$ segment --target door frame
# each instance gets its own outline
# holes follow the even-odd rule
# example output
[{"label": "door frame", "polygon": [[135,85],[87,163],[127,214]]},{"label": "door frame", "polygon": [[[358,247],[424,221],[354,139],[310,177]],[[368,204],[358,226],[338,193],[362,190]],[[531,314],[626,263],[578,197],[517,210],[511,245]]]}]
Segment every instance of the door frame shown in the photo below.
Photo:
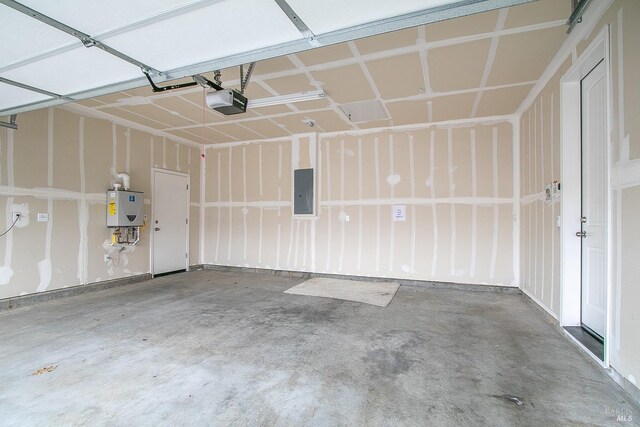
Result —
[{"label": "door frame", "polygon": [[[150,273],[153,278],[154,276],[154,243],[153,222],[155,217],[154,213],[155,207],[155,183],[154,176],[156,172],[166,173],[168,174],[175,175],[187,178],[188,185],[191,185],[190,178],[190,174],[172,170],[154,167],[151,167],[151,211],[149,227],[150,247],[149,251],[150,255]],[[190,262],[189,263],[190,256],[189,248],[190,246],[189,238],[190,234],[190,221],[187,221],[186,228],[186,244],[185,251],[186,255],[185,262],[185,270],[189,272]],[[186,206],[187,218],[190,218],[190,193],[191,189],[187,189],[187,197]]]},{"label": "door frame", "polygon": [[604,361],[600,361],[596,356],[592,358],[605,367],[609,367],[610,342],[612,323],[612,263],[613,259],[612,234],[611,146],[612,102],[611,95],[612,91],[609,25],[605,25],[583,53],[563,76],[560,83],[561,94],[560,109],[561,137],[561,228],[560,232],[561,250],[561,282],[559,322],[561,326],[581,326],[581,270],[582,264],[581,239],[575,236],[576,231],[580,231],[580,221],[582,204],[581,153],[582,141],[581,112],[581,81],[595,66],[604,60],[606,89],[606,157],[605,161],[606,169],[607,218],[606,223],[607,276],[606,291],[606,320],[604,342]]}]

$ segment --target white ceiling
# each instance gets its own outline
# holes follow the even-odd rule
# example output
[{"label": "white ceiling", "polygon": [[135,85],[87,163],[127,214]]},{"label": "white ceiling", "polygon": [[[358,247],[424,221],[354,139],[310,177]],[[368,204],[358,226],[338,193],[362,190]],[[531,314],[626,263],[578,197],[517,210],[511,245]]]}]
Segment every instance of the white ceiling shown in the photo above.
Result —
[{"label": "white ceiling", "polygon": [[[287,4],[312,34],[306,33],[293,23],[275,0],[82,0],[21,0],[20,4],[12,0],[0,0],[0,80],[0,116],[138,87],[146,84],[141,68],[96,47],[85,47],[77,38],[14,9],[23,5],[76,30],[83,32],[95,40],[160,72],[153,78],[159,82],[310,49],[313,44],[330,44],[416,25],[527,2],[532,0],[364,0],[288,0]],[[7,83],[16,82],[21,88]]]}]

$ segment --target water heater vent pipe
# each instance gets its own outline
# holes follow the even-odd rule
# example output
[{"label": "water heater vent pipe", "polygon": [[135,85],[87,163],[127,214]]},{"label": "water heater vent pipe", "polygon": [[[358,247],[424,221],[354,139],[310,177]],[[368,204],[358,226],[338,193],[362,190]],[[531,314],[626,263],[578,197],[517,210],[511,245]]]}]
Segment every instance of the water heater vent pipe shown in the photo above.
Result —
[{"label": "water heater vent pipe", "polygon": [[124,190],[129,190],[130,188],[130,176],[126,173],[118,173],[116,176],[117,179],[122,181]]}]

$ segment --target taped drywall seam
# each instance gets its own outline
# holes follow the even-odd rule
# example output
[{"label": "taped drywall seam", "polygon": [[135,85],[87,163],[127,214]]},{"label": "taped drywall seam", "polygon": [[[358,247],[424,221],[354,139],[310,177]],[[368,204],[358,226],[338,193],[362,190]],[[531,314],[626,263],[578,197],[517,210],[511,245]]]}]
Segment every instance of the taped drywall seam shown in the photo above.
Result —
[{"label": "taped drywall seam", "polygon": [[[341,231],[340,254],[338,266],[338,272],[342,272],[343,266],[345,246],[345,237],[346,215],[344,211],[344,205],[341,205],[341,222],[340,220]],[[340,144],[340,201],[344,203],[345,176],[345,152],[344,154],[345,146],[344,139],[341,139]]]},{"label": "taped drywall seam", "polygon": [[[474,203],[472,207],[471,241],[471,260],[469,274],[471,278],[475,277],[476,268],[477,246],[477,207]],[[471,169],[472,191],[472,198],[477,198],[477,169],[476,146],[476,134],[475,129],[470,129],[471,161]]]},{"label": "taped drywall seam", "polygon": [[[116,123],[122,126],[128,127],[132,129],[136,129],[151,135],[166,137],[172,140],[190,147],[201,147],[200,143],[176,136],[163,131],[112,115],[98,110],[94,108],[87,107],[77,103],[69,103],[55,107],[78,114],[105,120],[115,125]],[[105,106],[101,106],[103,109]]]},{"label": "taped drywall seam", "polygon": [[358,240],[357,263],[357,271],[361,272],[362,258],[363,230],[363,208],[361,202],[363,198],[363,179],[362,138],[358,138],[358,208]]},{"label": "taped drywall seam", "polygon": [[117,171],[117,126],[114,124],[112,124],[112,164],[111,173],[115,178],[115,176],[118,172]]},{"label": "taped drywall seam", "polygon": [[307,265],[308,239],[308,231],[309,221],[304,221],[303,240],[303,258],[302,265],[303,269],[308,269]]},{"label": "taped drywall seam", "polygon": [[[415,271],[415,262],[416,240],[416,206],[413,201],[410,206],[411,206],[411,241],[410,254],[409,273],[413,274]],[[415,200],[416,196],[415,189],[415,171],[414,148],[414,136],[410,133],[409,138],[410,181],[410,187],[411,199]]]},{"label": "taped drywall seam", "polygon": [[[231,259],[231,255],[233,236],[233,208],[231,205],[229,208],[228,235],[228,243],[227,260],[229,263]],[[232,168],[232,156],[233,148],[229,147],[228,154],[228,168],[227,172],[228,188],[228,198],[229,202],[233,202],[232,191],[232,175],[233,177]]]},{"label": "taped drywall seam", "polygon": [[247,202],[247,189],[246,182],[247,178],[246,169],[246,147],[242,147],[242,153],[243,191],[243,206],[242,210],[243,224],[243,260],[246,261],[247,257],[247,242],[248,238],[247,227],[247,219],[248,211],[246,206]]},{"label": "taped drywall seam", "polygon": [[[206,151],[203,145],[200,149],[199,163],[200,161],[199,194],[199,263],[205,264],[205,237],[206,233],[205,220],[206,187]],[[219,239],[219,232],[215,238]],[[218,220],[219,218],[219,212],[218,210]],[[218,180],[218,186],[219,184],[219,178]],[[217,251],[216,256],[217,258]]]},{"label": "taped drywall seam", "polygon": [[[619,151],[621,154],[618,160],[628,160],[628,152],[622,155],[625,136],[625,119],[624,96],[624,51],[623,28],[623,7],[621,6],[617,14],[617,62],[618,74],[617,78],[618,94],[618,125]],[[616,193],[616,265],[616,306],[613,312],[615,313],[614,332],[614,344],[616,351],[620,350],[621,298],[622,272],[622,188],[617,188]]]},{"label": "taped drywall seam", "polygon": [[291,153],[292,169],[295,170],[300,168],[300,140],[297,136],[291,139]]},{"label": "taped drywall seam", "polygon": [[310,270],[314,272],[316,271],[316,234],[317,220],[312,220],[310,230],[311,234],[311,238],[310,257],[311,266]]},{"label": "taped drywall seam", "polygon": [[125,133],[126,139],[126,154],[125,169],[126,173],[130,173],[131,148],[131,131],[130,129],[126,129]]},{"label": "taped drywall seam", "polygon": [[513,172],[512,176],[513,182],[512,196],[513,200],[512,207],[513,223],[512,227],[513,274],[514,286],[521,287],[521,251],[521,217],[521,158],[520,121],[520,117],[514,116],[511,121],[512,127],[512,144]]},{"label": "taped drywall seam", "polygon": [[163,137],[162,140],[162,166],[165,170],[167,167],[167,162],[166,164],[167,156],[166,137]]},{"label": "taped drywall seam", "polygon": [[[152,136],[151,136],[149,140],[150,142],[150,163],[151,167],[156,167],[156,165],[154,163],[154,140]],[[114,126],[114,130],[113,133],[115,139],[115,125],[112,126]],[[115,165],[112,165],[114,169],[115,171]]]},{"label": "taped drywall seam", "polygon": [[[417,206],[446,205],[452,205],[450,204],[471,206],[490,207],[493,205],[511,205],[514,200],[510,197],[468,197],[459,197],[420,198],[402,197],[380,199],[344,200],[344,202],[337,200],[330,202],[323,202],[323,207],[358,206],[358,205],[367,206],[390,206],[398,204],[402,204],[409,205],[413,203]],[[536,200],[544,200],[544,193],[539,193],[528,199],[526,203],[531,203]],[[269,207],[277,207],[276,202],[271,201]],[[283,204],[288,202],[281,202]]]},{"label": "taped drywall seam", "polygon": [[[541,271],[541,281],[540,285],[541,289],[540,299],[544,301],[544,291],[547,283],[545,274],[546,254],[547,254],[545,236],[546,235],[545,220],[547,206],[544,202],[541,206],[541,221],[542,225],[540,255],[541,259],[541,263],[540,267]],[[540,161],[542,189],[544,191],[544,182],[546,182],[544,163],[544,112],[543,114],[544,97],[541,96],[540,101],[540,146],[541,154]]]},{"label": "taped drywall seam", "polygon": [[[81,284],[87,283],[88,271],[88,244],[87,240],[88,224],[88,208],[87,203],[83,200],[78,200],[79,228],[80,237],[79,241],[78,268],[77,278]],[[79,119],[79,160],[80,182],[80,193],[84,195],[86,191],[84,145],[84,130],[85,118],[81,116]]]},{"label": "taped drywall seam", "polygon": [[181,171],[180,162],[180,144],[175,143],[176,153],[176,171]]},{"label": "taped drywall seam", "polygon": [[[533,271],[533,292],[539,299],[538,288],[538,219],[540,216],[538,212],[538,204],[537,199],[531,206],[532,213],[535,223],[533,230],[533,263],[531,267]],[[538,102],[536,101],[533,105],[533,137],[532,141],[533,149],[533,191],[537,193],[538,191]]]},{"label": "taped drywall seam", "polygon": [[[331,202],[332,200],[331,183],[331,167],[330,156],[331,152],[330,147],[330,141],[328,138],[325,142],[326,162],[325,171],[326,169],[326,185],[327,189],[326,192],[327,196],[326,201]],[[331,238],[332,230],[332,210],[331,206],[327,206],[328,213],[327,232],[327,248],[325,264],[325,271],[330,271]]]},{"label": "taped drywall seam", "polygon": [[417,131],[432,128],[443,128],[454,127],[460,125],[474,126],[478,124],[490,124],[510,121],[510,115],[498,115],[496,116],[481,117],[470,119],[466,118],[425,123],[371,128],[364,129],[327,132],[323,133],[321,137],[330,138],[352,136],[360,137],[372,134],[378,134],[384,132],[406,132]]},{"label": "taped drywall seam", "polygon": [[263,173],[262,158],[263,146],[259,144],[258,151],[258,164],[259,186],[259,195],[263,197]]},{"label": "taped drywall seam", "polygon": [[[531,205],[528,205],[528,218],[529,222],[528,233],[528,241],[529,245],[528,256],[528,284],[530,289],[533,290],[534,284],[532,280],[532,274],[534,267],[532,263],[533,251],[532,252],[533,244],[533,225],[532,221],[533,215],[533,209]],[[528,192],[527,197],[533,195],[532,184],[533,180],[532,173],[532,147],[534,144],[531,131],[532,113],[530,108],[527,113],[528,119],[528,149],[527,166],[529,178],[528,181]]]},{"label": "taped drywall seam", "polygon": [[[457,232],[456,221],[456,211],[455,204],[451,204],[450,208],[451,222],[450,227],[451,233],[450,256],[450,273],[451,277],[455,277],[456,273],[456,266],[455,262],[456,258],[456,237]],[[450,198],[454,199],[455,195],[454,169],[453,164],[453,153],[452,146],[453,142],[452,137],[452,129],[447,129],[447,144],[448,150],[447,155],[448,169],[449,191]]]},{"label": "taped drywall seam", "polygon": [[[493,231],[492,248],[490,270],[490,279],[495,279],[495,271],[497,259],[498,241],[498,234],[499,206],[494,204],[493,209]],[[493,174],[492,179],[493,197],[498,198],[498,155],[498,128],[493,126],[492,133],[492,163],[493,167],[492,170]]]},{"label": "taped drywall seam", "polygon": [[[375,173],[375,177],[376,199],[380,199],[380,178],[379,155],[379,141],[378,137],[374,137],[374,155]],[[380,247],[381,243],[380,228],[381,228],[380,223],[380,208],[379,204],[376,208],[376,253],[375,258],[376,272],[380,272]]]},{"label": "taped drywall seam", "polygon": [[[247,201],[246,203],[243,201],[227,202],[229,201],[213,202],[208,202],[204,205],[209,208],[211,207],[232,208],[239,208],[241,209],[247,207],[255,208],[272,209],[276,210],[283,207],[290,208],[293,204],[289,201],[272,201],[266,200],[264,201]],[[0,191],[1,193],[1,186]]]},{"label": "taped drywall seam", "polygon": [[[220,244],[221,226],[221,213],[222,207],[218,206],[217,222],[216,243],[215,260],[217,264],[218,261],[218,256]],[[221,157],[222,153],[218,151],[217,156],[217,199],[220,204],[221,200]]]},{"label": "taped drywall seam", "polygon": [[[260,82],[277,78],[290,76],[302,72],[312,72],[352,65],[360,61],[364,62],[415,53],[422,49],[428,50],[443,47],[457,45],[479,40],[483,40],[491,38],[494,34],[493,32],[486,32],[427,42],[425,46],[418,44],[395,48],[380,52],[376,52],[362,55],[358,58],[350,57],[329,62],[306,66],[299,68],[293,68],[283,71],[279,71],[252,77],[256,81]],[[501,37],[509,35],[525,33],[533,31],[558,27],[563,27],[566,23],[566,19],[561,19],[500,30],[496,35]],[[228,86],[238,85],[239,80],[226,82]],[[185,89],[183,93],[193,92],[194,90]],[[99,108],[106,108],[106,105]]]},{"label": "taped drywall seam", "polygon": [[[13,231],[5,235],[5,259],[4,264],[0,269],[0,285],[5,285],[9,283],[13,275],[13,271],[11,267],[12,263],[13,235]],[[14,129],[7,129],[7,185],[10,190],[13,190],[14,186],[14,167],[13,163],[14,157]],[[12,219],[11,208],[14,201],[14,197],[7,197],[5,216],[5,222],[7,230],[12,225]]]},{"label": "taped drywall seam", "polygon": [[[538,135],[538,125],[537,100],[533,107],[533,117],[534,115],[533,124],[533,145],[534,149],[533,158],[533,175],[534,173],[533,190],[537,193],[539,188],[538,181],[538,146],[539,142]],[[538,211],[539,203],[536,201],[532,206],[535,210],[534,246],[534,261],[533,265],[534,285],[534,294],[539,297],[538,290],[538,261],[539,263],[538,255],[539,251],[538,240],[538,236],[539,232],[538,227],[539,212]]]},{"label": "taped drywall seam", "polygon": [[[389,253],[389,272],[393,271],[394,256],[395,248],[394,249],[395,241],[395,222],[392,217],[390,230]],[[395,175],[394,168],[394,141],[393,134],[389,134],[389,141],[388,145],[389,149],[389,177],[391,178]],[[395,183],[391,183],[390,187],[391,199],[395,200]]]},{"label": "taped drywall seam", "polygon": [[[281,143],[278,147],[278,201],[280,201],[282,197],[281,181],[282,179],[282,162],[283,158],[282,145]],[[281,215],[281,209],[278,209],[278,217],[282,216]]]},{"label": "taped drywall seam", "polygon": [[[47,210],[48,218],[45,239],[45,248],[44,259],[38,262],[38,267],[40,282],[35,292],[41,292],[46,290],[50,284],[52,276],[51,253],[52,225],[53,218],[52,214],[53,202],[52,197],[47,197]],[[52,189],[53,185],[53,132],[54,112],[54,108],[48,108],[48,115],[47,144],[47,153],[48,157],[47,166],[47,186]]]},{"label": "taped drywall seam", "polygon": [[259,207],[259,230],[258,251],[258,266],[262,266],[262,256],[263,234],[263,214],[264,210],[263,207]]},{"label": "taped drywall seam", "polygon": [[474,103],[470,117],[475,117],[485,88],[494,62],[500,37],[497,35],[504,27],[508,12],[508,8],[504,8],[499,11],[497,22],[494,30],[494,34],[492,38],[486,64],[478,91]]},{"label": "taped drywall seam", "polygon": [[[436,196],[435,189],[435,131],[430,131],[429,154],[429,161],[430,181],[429,179],[432,200],[435,200]],[[431,276],[435,278],[437,265],[438,243],[437,207],[435,203],[432,207],[433,241],[433,251],[431,271]]]},{"label": "taped drywall seam", "polygon": [[277,225],[276,247],[276,260],[275,267],[276,265],[276,270],[279,270],[281,267],[280,263],[281,245],[281,230],[282,226],[279,222]]},{"label": "taped drywall seam", "polygon": [[[425,26],[418,26],[418,39],[419,53],[422,71],[423,82],[424,86],[424,94],[428,96],[433,92],[430,83],[428,61],[428,52],[426,48],[427,44],[426,39],[426,34]],[[428,101],[430,103],[432,102]]]},{"label": "taped drywall seam", "polygon": [[292,221],[293,225],[295,222],[295,245],[294,258],[293,267],[296,268],[298,267],[298,256],[300,252],[299,248],[300,238],[300,220],[296,219]]}]

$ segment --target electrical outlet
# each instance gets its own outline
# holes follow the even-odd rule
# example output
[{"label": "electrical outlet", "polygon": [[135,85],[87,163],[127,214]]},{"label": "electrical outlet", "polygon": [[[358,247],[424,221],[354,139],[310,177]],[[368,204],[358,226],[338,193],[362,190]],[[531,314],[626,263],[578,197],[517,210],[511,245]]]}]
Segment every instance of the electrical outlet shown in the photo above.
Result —
[{"label": "electrical outlet", "polygon": [[37,216],[37,221],[40,222],[46,222],[49,220],[49,216],[48,213],[38,213]]},{"label": "electrical outlet", "polygon": [[15,220],[17,220],[22,216],[21,213],[17,212],[12,212],[12,222],[18,222]]},{"label": "electrical outlet", "polygon": [[110,256],[108,254],[104,254],[104,261],[107,262],[110,260]]}]

